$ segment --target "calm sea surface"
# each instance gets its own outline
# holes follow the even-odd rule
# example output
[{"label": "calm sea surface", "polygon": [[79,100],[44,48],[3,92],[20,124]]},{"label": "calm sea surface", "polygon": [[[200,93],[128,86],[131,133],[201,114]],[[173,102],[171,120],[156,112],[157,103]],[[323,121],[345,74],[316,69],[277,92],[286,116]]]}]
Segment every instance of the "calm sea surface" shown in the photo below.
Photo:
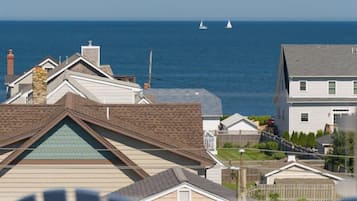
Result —
[{"label": "calm sea surface", "polygon": [[[231,114],[236,112],[246,115],[274,114],[274,108],[272,98],[274,92],[277,66],[279,60],[280,44],[285,43],[303,44],[310,43],[334,43],[338,44],[351,43],[357,44],[357,22],[248,22],[232,21],[233,29],[229,30],[224,29],[225,22],[205,22],[209,29],[205,31],[198,30],[198,22],[0,22],[0,64],[1,84],[6,72],[6,56],[8,48],[13,48],[15,55],[15,72],[19,74],[30,68],[46,56],[63,59],[80,50],[80,45],[86,45],[88,40],[92,40],[95,45],[101,45],[101,64],[110,64],[116,74],[136,75],[138,83],[142,85],[147,79],[149,49],[153,49],[153,76],[152,87],[159,88],[205,88],[214,93],[222,99],[224,114]],[[0,101],[4,100],[6,88],[2,87],[0,91]]]}]

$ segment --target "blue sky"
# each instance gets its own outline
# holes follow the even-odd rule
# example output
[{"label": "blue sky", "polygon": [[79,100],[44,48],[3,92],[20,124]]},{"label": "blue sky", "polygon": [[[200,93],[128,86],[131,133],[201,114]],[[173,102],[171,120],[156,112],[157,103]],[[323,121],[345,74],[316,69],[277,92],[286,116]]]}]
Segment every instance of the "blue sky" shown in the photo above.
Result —
[{"label": "blue sky", "polygon": [[10,0],[3,0],[0,5],[0,20],[174,20],[197,20],[201,19],[212,20],[217,20],[230,18],[234,20],[357,20],[357,0]]}]

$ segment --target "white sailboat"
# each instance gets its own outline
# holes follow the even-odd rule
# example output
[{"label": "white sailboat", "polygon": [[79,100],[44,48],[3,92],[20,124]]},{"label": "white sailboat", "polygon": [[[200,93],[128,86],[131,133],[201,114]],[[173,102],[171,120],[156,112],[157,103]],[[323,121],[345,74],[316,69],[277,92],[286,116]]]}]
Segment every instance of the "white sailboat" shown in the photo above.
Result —
[{"label": "white sailboat", "polygon": [[232,29],[233,28],[230,20],[228,20],[227,25],[224,27],[227,29]]},{"label": "white sailboat", "polygon": [[200,31],[201,30],[207,30],[208,28],[208,27],[204,25],[202,19],[199,26]]}]

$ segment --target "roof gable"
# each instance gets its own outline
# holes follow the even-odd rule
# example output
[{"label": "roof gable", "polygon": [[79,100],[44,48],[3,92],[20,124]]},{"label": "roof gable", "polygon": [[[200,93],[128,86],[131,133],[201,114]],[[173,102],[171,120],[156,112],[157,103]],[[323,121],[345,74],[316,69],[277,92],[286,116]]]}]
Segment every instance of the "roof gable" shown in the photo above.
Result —
[{"label": "roof gable", "polygon": [[[109,150],[109,153],[106,153],[105,156],[110,156],[110,152],[125,165],[131,167],[137,167],[130,169],[142,178],[149,176],[141,167],[139,167],[118,150],[108,142],[100,136],[79,118],[74,114],[70,111],[66,110],[54,119],[51,119],[46,122],[45,126],[40,129],[28,140],[17,150],[12,153],[5,159],[1,163],[0,167],[3,168],[10,164],[19,162],[21,160],[25,157],[32,152],[24,153],[33,146],[39,148],[35,146],[41,144],[41,139],[49,132],[57,125],[61,122],[67,118],[69,118],[83,130],[95,140],[94,142],[98,145],[98,143],[102,145],[104,149]],[[31,157],[39,157],[39,154],[35,152]],[[100,155],[96,154],[96,158]]]},{"label": "roof gable", "polygon": [[48,77],[45,81],[49,82],[60,74],[66,70],[71,68],[76,64],[80,62],[82,62],[84,63],[93,69],[98,72],[105,77],[109,78],[110,79],[114,79],[114,78],[100,69],[100,67],[98,67],[93,64],[83,57],[81,56],[77,53],[71,57],[65,62],[61,64],[51,71],[49,72]]},{"label": "roof gable", "polygon": [[357,53],[354,52],[354,50],[357,46],[356,44],[344,45],[314,45],[309,44],[305,45],[282,45],[283,51],[285,57],[289,75],[289,77],[357,77]]},{"label": "roof gable", "polygon": [[275,170],[268,173],[264,175],[264,177],[268,177],[283,171],[285,171],[289,170],[289,169],[294,167],[298,168],[312,172],[316,174],[319,174],[323,176],[328,177],[335,180],[343,180],[343,178],[333,175],[324,170],[322,170],[310,167],[304,164],[296,162],[288,162],[290,163],[286,164],[278,169]]},{"label": "roof gable", "polygon": [[222,121],[221,120],[221,125],[222,124],[227,128],[229,128],[233,126],[242,121],[246,122],[247,123],[253,127],[257,129],[258,127],[257,125],[246,117],[243,116],[237,113],[234,114],[227,118]]},{"label": "roof gable", "polygon": [[106,148],[97,141],[90,135],[81,127],[75,123],[72,119],[66,117],[38,140],[29,147],[30,150],[25,151],[20,158],[27,159],[44,159],[48,160],[57,159],[73,160],[78,159],[114,159],[114,156],[104,151],[98,151]]}]

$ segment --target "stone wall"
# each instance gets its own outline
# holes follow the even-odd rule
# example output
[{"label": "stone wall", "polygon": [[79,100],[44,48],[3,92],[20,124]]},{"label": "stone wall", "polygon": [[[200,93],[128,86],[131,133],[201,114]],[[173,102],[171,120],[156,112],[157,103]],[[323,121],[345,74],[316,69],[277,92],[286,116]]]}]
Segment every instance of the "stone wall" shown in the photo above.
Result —
[{"label": "stone wall", "polygon": [[38,66],[33,69],[33,80],[32,84],[33,92],[33,104],[46,104],[47,89],[47,85],[46,81],[47,77],[47,71]]}]

